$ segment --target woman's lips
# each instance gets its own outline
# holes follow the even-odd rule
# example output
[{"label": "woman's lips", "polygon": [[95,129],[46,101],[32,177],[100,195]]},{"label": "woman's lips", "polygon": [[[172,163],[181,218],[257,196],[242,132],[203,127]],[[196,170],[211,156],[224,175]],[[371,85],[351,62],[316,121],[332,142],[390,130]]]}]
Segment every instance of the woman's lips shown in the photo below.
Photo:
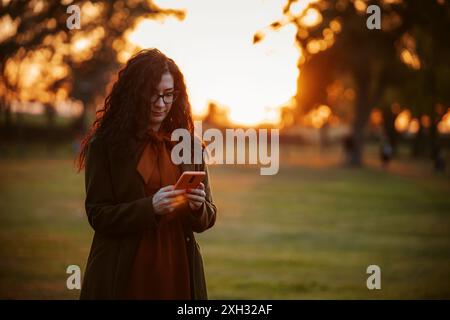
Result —
[{"label": "woman's lips", "polygon": [[152,113],[153,115],[158,117],[164,115],[164,112],[158,112],[152,111]]}]

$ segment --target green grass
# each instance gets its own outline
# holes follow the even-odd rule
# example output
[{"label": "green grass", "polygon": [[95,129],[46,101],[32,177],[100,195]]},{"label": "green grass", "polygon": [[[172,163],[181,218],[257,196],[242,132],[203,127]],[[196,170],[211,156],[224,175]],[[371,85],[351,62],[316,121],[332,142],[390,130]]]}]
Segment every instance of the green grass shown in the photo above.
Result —
[{"label": "green grass", "polygon": [[[19,113],[12,113],[12,121],[16,122],[20,121],[22,125],[43,126],[48,126],[48,117],[44,114],[37,114],[37,115],[25,113],[17,114]],[[54,118],[54,126],[66,127],[73,121],[73,117],[66,117],[55,115]]]},{"label": "green grass", "polygon": [[[219,210],[216,225],[205,233],[196,235],[203,254],[210,298],[239,299],[311,299],[450,298],[450,174],[434,174],[425,162],[409,160],[401,156],[388,171],[380,170],[374,156],[367,158],[368,167],[359,170],[344,168],[339,165],[339,154],[334,150],[319,153],[315,148],[290,148],[281,149],[281,168],[276,176],[259,176],[259,169],[231,166],[211,167],[211,175],[214,199]],[[41,155],[29,158],[9,157],[0,161],[0,298],[12,298],[75,299],[80,292],[66,289],[66,266],[76,264],[84,269],[93,233],[88,224],[84,210],[84,175],[74,173],[72,159],[59,157],[53,160]],[[366,286],[366,267],[372,264],[381,266],[382,290],[368,290]]]}]

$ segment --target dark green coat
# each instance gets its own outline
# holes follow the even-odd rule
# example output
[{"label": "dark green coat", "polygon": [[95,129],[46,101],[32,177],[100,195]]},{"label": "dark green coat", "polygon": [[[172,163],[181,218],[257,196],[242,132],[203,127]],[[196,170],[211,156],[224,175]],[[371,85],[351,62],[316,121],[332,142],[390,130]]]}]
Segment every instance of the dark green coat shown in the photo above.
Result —
[{"label": "dark green coat", "polygon": [[[138,160],[138,150],[139,144],[134,140],[130,140],[126,143],[110,144],[103,138],[95,136],[89,141],[86,157],[85,180],[86,193],[85,206],[89,223],[95,231],[84,275],[80,299],[119,299],[123,298],[139,243],[143,232],[154,229],[157,225],[152,204],[152,197],[145,195],[143,179],[136,168]],[[207,299],[207,291],[202,258],[199,246],[195,239],[193,231],[199,233],[212,227],[216,219],[216,208],[213,202],[209,182],[209,176],[206,164],[180,164],[181,171],[199,171],[203,170],[207,173],[205,181],[206,201],[194,216],[192,211],[183,221],[184,235],[187,247],[190,269],[190,280],[193,299]]]}]

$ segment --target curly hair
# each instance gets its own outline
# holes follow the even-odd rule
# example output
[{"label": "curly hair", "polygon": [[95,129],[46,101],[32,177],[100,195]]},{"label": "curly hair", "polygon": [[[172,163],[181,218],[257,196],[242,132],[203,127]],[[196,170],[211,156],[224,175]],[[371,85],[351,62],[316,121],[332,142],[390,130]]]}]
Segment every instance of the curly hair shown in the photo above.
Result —
[{"label": "curly hair", "polygon": [[110,93],[105,100],[104,107],[96,112],[96,119],[82,140],[80,152],[76,160],[79,172],[85,167],[85,161],[88,143],[94,135],[99,135],[113,142],[123,139],[134,138],[138,140],[145,139],[150,117],[151,107],[150,97],[155,92],[163,74],[169,72],[174,80],[174,89],[179,92],[177,98],[173,103],[169,113],[161,124],[161,130],[169,133],[178,128],[187,129],[192,135],[194,129],[191,111],[191,107],[188,97],[183,75],[175,62],[156,48],[142,50],[129,59],[124,68],[119,71],[117,80],[114,84]]}]

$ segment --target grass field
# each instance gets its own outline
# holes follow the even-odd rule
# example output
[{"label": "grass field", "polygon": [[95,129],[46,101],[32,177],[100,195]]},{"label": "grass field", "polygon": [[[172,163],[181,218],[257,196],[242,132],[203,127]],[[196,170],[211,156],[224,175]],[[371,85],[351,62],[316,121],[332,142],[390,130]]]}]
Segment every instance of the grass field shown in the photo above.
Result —
[{"label": "grass field", "polygon": [[[433,173],[428,163],[401,158],[386,171],[379,169],[374,153],[367,159],[368,167],[358,170],[339,166],[339,154],[336,150],[320,151],[313,148],[287,147],[281,150],[281,168],[276,176],[260,176],[258,168],[227,166],[211,168],[213,195],[219,211],[216,226],[197,237],[204,259],[210,298],[281,299],[311,299],[450,298],[450,175]],[[66,289],[66,267],[74,263],[84,269],[93,233],[88,224],[84,210],[84,175],[75,173],[72,161],[68,156],[55,156],[53,160],[40,154],[28,158],[9,156],[0,160],[0,298],[54,299],[76,299],[80,291]],[[366,267],[374,263],[381,268],[382,290],[368,290],[366,286]]]}]

